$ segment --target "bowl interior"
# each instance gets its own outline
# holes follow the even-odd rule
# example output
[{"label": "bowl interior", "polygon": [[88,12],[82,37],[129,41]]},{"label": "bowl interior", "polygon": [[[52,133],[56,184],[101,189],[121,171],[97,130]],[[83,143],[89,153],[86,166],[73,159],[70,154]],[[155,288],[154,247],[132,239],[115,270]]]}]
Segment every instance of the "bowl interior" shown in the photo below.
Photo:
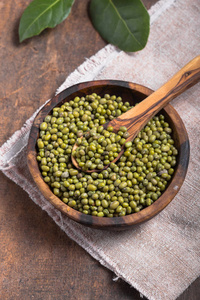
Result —
[{"label": "bowl interior", "polygon": [[169,124],[173,131],[172,135],[175,142],[175,145],[179,152],[174,174],[165,191],[152,205],[136,213],[122,217],[104,218],[84,214],[70,207],[52,193],[48,185],[43,180],[43,178],[40,172],[36,158],[36,143],[39,133],[39,128],[40,124],[44,119],[46,115],[51,113],[52,109],[56,106],[61,106],[64,102],[72,100],[77,96],[81,97],[94,92],[101,96],[107,93],[111,95],[121,96],[124,102],[129,101],[132,105],[143,100],[144,99],[153,92],[153,91],[143,86],[129,82],[108,80],[96,81],[81,83],[71,87],[65,90],[53,98],[40,110],[35,119],[31,129],[28,145],[27,159],[30,172],[39,189],[47,200],[63,213],[75,221],[91,227],[105,229],[114,229],[121,230],[148,220],[157,214],[167,206],[174,197],[180,188],[184,180],[187,170],[189,158],[189,142],[187,133],[184,125],[180,117],[174,108],[168,104],[161,112]]}]

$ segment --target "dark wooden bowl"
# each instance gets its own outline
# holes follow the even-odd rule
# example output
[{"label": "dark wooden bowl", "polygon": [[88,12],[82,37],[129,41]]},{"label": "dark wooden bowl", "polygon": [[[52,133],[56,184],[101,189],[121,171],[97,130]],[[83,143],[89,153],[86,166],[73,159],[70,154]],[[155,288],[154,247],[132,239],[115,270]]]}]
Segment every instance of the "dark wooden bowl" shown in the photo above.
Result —
[{"label": "dark wooden bowl", "polygon": [[174,108],[169,104],[160,112],[162,112],[173,131],[173,138],[175,141],[175,145],[179,152],[176,166],[174,174],[165,191],[152,205],[138,212],[122,217],[116,217],[110,218],[87,215],[71,208],[56,196],[52,192],[49,187],[44,181],[39,169],[38,163],[36,159],[36,143],[39,133],[39,125],[44,120],[45,116],[49,114],[55,106],[60,106],[65,102],[70,100],[77,96],[84,96],[94,92],[102,96],[107,93],[111,95],[115,94],[122,97],[123,101],[129,101],[132,105],[142,100],[152,93],[153,91],[146,87],[133,83],[121,81],[109,80],[104,80],[102,81],[96,81],[81,83],[68,88],[53,98],[40,110],[35,119],[31,129],[28,145],[27,158],[29,170],[36,184],[45,198],[60,211],[75,221],[90,227],[102,229],[115,229],[119,230],[129,228],[134,225],[139,224],[152,218],[165,208],[172,200],[180,189],[186,175],[189,159],[189,139],[184,125],[180,117]]}]

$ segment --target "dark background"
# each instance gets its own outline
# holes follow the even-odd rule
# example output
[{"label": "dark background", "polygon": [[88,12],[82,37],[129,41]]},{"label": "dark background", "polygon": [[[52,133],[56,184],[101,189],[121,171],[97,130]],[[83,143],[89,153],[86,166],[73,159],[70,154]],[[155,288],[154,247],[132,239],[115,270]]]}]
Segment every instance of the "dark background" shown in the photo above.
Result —
[{"label": "dark background", "polygon": [[[115,276],[112,272],[103,267],[84,250],[66,236],[47,214],[34,204],[25,192],[2,174],[0,172],[0,299],[57,299],[87,299],[122,300],[130,299],[141,300],[139,293],[120,279],[116,283],[112,280]],[[17,130],[21,128],[24,123],[40,105],[53,96],[57,88],[62,84],[66,77],[88,58],[106,45],[106,44],[92,26],[88,14],[88,8],[89,0],[76,0],[68,19],[53,29],[45,30],[39,37],[35,37],[19,44],[18,33],[19,20],[24,10],[31,1],[27,0],[0,1],[0,80],[1,84],[0,95],[0,146]],[[177,300],[197,300],[200,293],[200,279],[197,279]],[[154,0],[144,1],[145,6],[149,8],[158,1]]]}]

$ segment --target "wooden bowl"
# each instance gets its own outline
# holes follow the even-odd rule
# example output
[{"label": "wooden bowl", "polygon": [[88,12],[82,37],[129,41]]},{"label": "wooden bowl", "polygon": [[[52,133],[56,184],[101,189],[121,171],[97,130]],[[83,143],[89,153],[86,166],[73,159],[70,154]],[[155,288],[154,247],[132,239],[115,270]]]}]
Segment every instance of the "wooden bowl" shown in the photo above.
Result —
[{"label": "wooden bowl", "polygon": [[39,127],[45,116],[49,114],[55,106],[60,106],[65,102],[70,100],[77,96],[84,96],[94,92],[102,96],[107,93],[111,95],[115,94],[122,97],[123,101],[129,101],[132,105],[142,100],[152,93],[153,91],[146,87],[133,83],[121,81],[109,80],[105,80],[101,81],[94,81],[77,84],[65,90],[50,100],[39,112],[36,117],[32,126],[28,143],[27,161],[30,172],[36,184],[45,198],[60,211],[73,220],[87,226],[102,229],[115,229],[119,230],[129,228],[134,225],[139,224],[152,218],[165,208],[172,200],[179,190],[183,182],[186,175],[189,159],[189,139],[184,125],[180,117],[174,108],[169,103],[161,112],[165,117],[173,131],[173,138],[175,142],[175,145],[179,152],[174,174],[165,191],[151,206],[145,208],[139,212],[124,216],[125,217],[115,217],[111,218],[105,217],[98,217],[84,214],[70,207],[52,193],[49,187],[44,181],[39,169],[38,163],[36,159],[36,143],[39,133]]}]

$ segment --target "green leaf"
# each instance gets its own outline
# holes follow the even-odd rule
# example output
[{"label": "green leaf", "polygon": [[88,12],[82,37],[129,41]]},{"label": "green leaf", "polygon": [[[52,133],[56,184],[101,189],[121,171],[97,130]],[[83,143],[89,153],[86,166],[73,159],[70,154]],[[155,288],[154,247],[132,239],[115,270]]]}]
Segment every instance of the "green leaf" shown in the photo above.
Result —
[{"label": "green leaf", "polygon": [[19,34],[20,42],[26,39],[39,34],[46,28],[52,28],[66,19],[69,14],[74,1],[75,0],[33,0],[30,4],[25,10],[21,18],[19,26]]},{"label": "green leaf", "polygon": [[103,38],[108,42],[112,44],[117,46],[124,51],[133,52],[140,50],[144,48],[147,42],[149,34],[149,28],[150,18],[148,13],[143,4],[140,0],[92,0],[90,4],[90,13],[93,25]]}]

